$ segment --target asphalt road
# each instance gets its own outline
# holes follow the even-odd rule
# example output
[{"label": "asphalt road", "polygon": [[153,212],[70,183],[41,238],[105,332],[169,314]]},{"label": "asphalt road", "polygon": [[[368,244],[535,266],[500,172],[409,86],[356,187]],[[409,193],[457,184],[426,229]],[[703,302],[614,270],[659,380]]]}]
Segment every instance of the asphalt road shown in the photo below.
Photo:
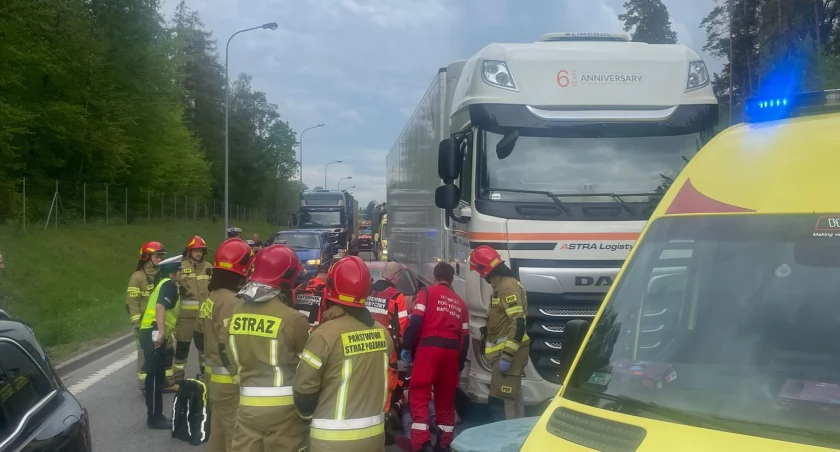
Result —
[{"label": "asphalt road", "polygon": [[[95,451],[100,452],[148,452],[149,450],[175,452],[193,452],[204,449],[171,438],[169,431],[155,431],[147,429],[145,422],[145,402],[137,386],[135,347],[131,345],[113,351],[100,359],[62,378],[69,389],[89,411],[91,420],[91,432]],[[469,410],[477,414],[474,419],[467,419],[455,432],[460,432],[465,428],[487,422],[481,410]],[[187,375],[194,375],[198,371],[196,350],[192,350]],[[171,413],[172,394],[164,394],[164,413]],[[387,452],[396,452],[404,450],[395,445],[387,448]]]},{"label": "asphalt road", "polygon": [[[91,432],[95,452],[146,452],[150,451],[185,452],[195,452],[203,449],[172,438],[169,431],[150,431],[145,424],[145,401],[137,386],[136,373],[136,350],[133,344],[112,351],[94,362],[67,375],[62,375],[63,382],[88,410],[91,418]],[[479,425],[489,422],[485,409],[469,409],[470,417],[456,428],[456,434],[471,426]],[[187,371],[187,377],[198,373],[197,350],[193,349],[191,353]],[[171,412],[172,394],[164,394],[164,412],[168,417]],[[404,450],[396,445],[387,448],[387,452],[396,452]],[[363,259],[373,259],[368,253],[360,253]]]}]

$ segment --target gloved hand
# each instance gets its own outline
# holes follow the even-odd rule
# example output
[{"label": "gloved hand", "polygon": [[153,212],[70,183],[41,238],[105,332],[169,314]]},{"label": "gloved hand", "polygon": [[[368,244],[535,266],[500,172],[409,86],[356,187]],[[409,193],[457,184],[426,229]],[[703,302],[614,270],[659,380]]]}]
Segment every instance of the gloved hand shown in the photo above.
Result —
[{"label": "gloved hand", "polygon": [[499,363],[499,368],[502,373],[506,373],[510,368],[511,364],[511,362],[506,359],[502,358]]},{"label": "gloved hand", "polygon": [[412,357],[410,351],[406,350],[402,350],[400,353],[400,357],[401,359],[405,364],[407,366],[411,365],[412,361]]}]

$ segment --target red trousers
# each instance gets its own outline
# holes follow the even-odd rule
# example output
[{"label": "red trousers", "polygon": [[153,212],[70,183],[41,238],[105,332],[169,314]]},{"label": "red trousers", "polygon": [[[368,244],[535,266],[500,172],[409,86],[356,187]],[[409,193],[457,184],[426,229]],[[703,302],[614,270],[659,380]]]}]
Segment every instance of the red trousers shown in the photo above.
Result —
[{"label": "red trousers", "polygon": [[439,446],[443,448],[449,446],[453,439],[456,419],[454,403],[460,376],[459,366],[461,353],[457,350],[443,348],[418,346],[413,365],[409,396],[411,415],[413,420],[410,437],[414,451],[421,449],[425,442],[430,441],[429,420],[429,405],[432,394],[434,390],[434,405],[436,413],[436,423],[442,432],[438,442]]}]

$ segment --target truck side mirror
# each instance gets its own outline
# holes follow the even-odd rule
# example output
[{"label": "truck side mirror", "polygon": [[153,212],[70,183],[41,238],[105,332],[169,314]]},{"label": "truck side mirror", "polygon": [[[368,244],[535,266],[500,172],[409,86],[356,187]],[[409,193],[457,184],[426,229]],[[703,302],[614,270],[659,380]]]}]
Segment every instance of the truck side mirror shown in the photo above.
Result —
[{"label": "truck side mirror", "polygon": [[457,142],[452,138],[448,138],[441,141],[439,145],[438,158],[438,173],[440,178],[446,183],[450,183],[460,177],[462,160]]},{"label": "truck side mirror", "polygon": [[459,206],[460,198],[460,191],[458,187],[450,182],[437,188],[435,192],[435,203],[438,208],[448,210],[453,210]]},{"label": "truck side mirror", "polygon": [[564,379],[570,368],[580,346],[581,346],[588,331],[590,323],[588,321],[580,319],[575,319],[567,322],[564,327],[563,334],[561,338],[560,364],[559,377]]},{"label": "truck side mirror", "polygon": [[292,224],[295,226],[299,225],[298,224],[298,218],[296,214],[292,214]]}]

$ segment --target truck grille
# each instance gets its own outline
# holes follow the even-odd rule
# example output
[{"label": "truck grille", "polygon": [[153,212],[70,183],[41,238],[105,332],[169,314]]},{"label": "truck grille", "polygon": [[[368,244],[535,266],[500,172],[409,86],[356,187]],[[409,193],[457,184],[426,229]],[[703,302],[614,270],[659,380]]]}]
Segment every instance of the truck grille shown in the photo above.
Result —
[{"label": "truck grille", "polygon": [[[542,378],[556,384],[562,384],[565,375],[560,375],[560,361],[561,341],[566,322],[576,319],[584,319],[591,322],[604,298],[605,293],[567,293],[557,294],[526,292],[528,303],[527,326],[527,334],[531,339],[530,358],[534,366]],[[565,308],[556,308],[563,305]]]}]

